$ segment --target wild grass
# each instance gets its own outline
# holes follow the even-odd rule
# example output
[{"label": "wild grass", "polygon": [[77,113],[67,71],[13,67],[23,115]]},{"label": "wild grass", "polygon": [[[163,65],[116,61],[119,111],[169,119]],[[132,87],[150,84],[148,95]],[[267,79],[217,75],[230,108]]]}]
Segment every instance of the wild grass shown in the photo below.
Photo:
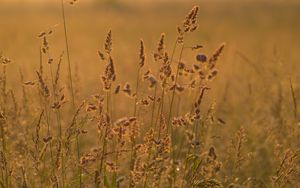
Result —
[{"label": "wild grass", "polygon": [[[71,60],[70,44],[68,31],[73,29],[67,23],[65,2],[61,0],[61,5],[65,50],[56,58],[52,50],[56,46],[50,42],[54,32],[52,29],[41,32],[37,37],[40,42],[38,68],[27,75],[19,69],[20,79],[16,87],[21,91],[18,95],[8,84],[7,75],[7,68],[19,70],[8,57],[0,53],[1,74],[0,79],[0,126],[1,136],[0,163],[0,187],[145,187],[299,187],[299,117],[297,98],[299,90],[289,75],[287,87],[279,80],[274,78],[276,95],[269,108],[265,106],[256,109],[257,93],[262,91],[252,89],[251,82],[245,92],[248,100],[242,104],[244,108],[251,108],[250,114],[243,114],[244,110],[236,115],[245,121],[233,127],[234,115],[229,113],[222,113],[220,109],[227,109],[226,103],[230,82],[225,87],[223,101],[217,101],[213,96],[216,79],[221,79],[219,73],[227,47],[225,43],[216,46],[214,51],[208,52],[207,45],[187,39],[198,30],[206,30],[198,22],[201,9],[195,5],[178,26],[171,47],[166,44],[168,33],[161,33],[154,49],[149,49],[143,39],[134,42],[138,49],[128,48],[128,51],[136,51],[136,57],[131,67],[132,71],[124,72],[118,71],[118,67],[122,62],[116,61],[114,43],[115,35],[113,30],[108,30],[100,49],[92,49],[98,57],[101,67],[96,78],[95,92],[86,97],[80,87],[89,83],[80,81],[77,70],[72,71],[75,66]],[[264,72],[271,71],[271,78],[281,75],[280,69],[262,67],[254,63],[243,53],[237,52],[238,56],[256,70],[257,77],[265,79]],[[282,63],[274,51],[275,62]],[[62,70],[67,62],[67,71]],[[285,105],[288,99],[291,105]],[[125,104],[125,111],[120,104]],[[75,5],[75,0],[69,4]]]}]

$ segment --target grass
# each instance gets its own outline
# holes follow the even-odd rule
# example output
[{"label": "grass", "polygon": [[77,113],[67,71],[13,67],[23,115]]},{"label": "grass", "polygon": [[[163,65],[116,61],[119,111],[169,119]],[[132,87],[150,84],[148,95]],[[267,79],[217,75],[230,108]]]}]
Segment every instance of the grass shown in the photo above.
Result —
[{"label": "grass", "polygon": [[[300,47],[290,41],[299,41],[296,28],[289,25],[298,13],[291,7],[289,14],[282,17],[272,14],[274,20],[282,19],[281,27],[271,20],[269,15],[260,12],[259,3],[252,4],[247,10],[238,3],[228,16],[228,5],[204,4],[202,8],[194,5],[188,13],[183,13],[190,4],[169,4],[177,9],[176,14],[168,12],[167,4],[148,8],[142,7],[146,13],[141,13],[131,5],[111,5],[93,9],[87,5],[69,6],[62,0],[59,9],[63,13],[50,18],[44,13],[45,18],[35,24],[48,25],[56,19],[61,23],[39,33],[25,46],[18,42],[13,50],[8,49],[9,44],[4,39],[14,22],[9,18],[3,19],[7,26],[0,34],[4,42],[0,47],[0,70],[0,129],[1,133],[0,166],[0,187],[299,187],[299,106],[298,101],[299,95],[297,55],[296,51]],[[263,4],[266,11],[280,13],[284,11],[276,4]],[[18,34],[27,37],[37,26],[32,23],[32,27]],[[25,61],[32,61],[31,65],[21,64],[23,50],[27,53]],[[87,42],[87,38],[81,38],[85,33],[92,34],[91,41]],[[96,18],[102,14],[112,19],[105,20],[99,17],[99,26]],[[152,12],[166,11],[153,18]],[[7,41],[18,40],[11,34]],[[148,24],[143,27],[139,24],[141,20]],[[54,5],[50,5],[50,12],[56,10]],[[258,20],[253,19],[253,13],[257,13]],[[91,21],[84,13],[94,17]],[[213,17],[208,10],[216,11]],[[77,1],[71,1],[71,5],[77,5]],[[32,55],[30,45],[35,46]],[[99,46],[99,37],[104,39]],[[12,17],[19,17],[16,12]],[[168,15],[174,15],[170,20]]]}]

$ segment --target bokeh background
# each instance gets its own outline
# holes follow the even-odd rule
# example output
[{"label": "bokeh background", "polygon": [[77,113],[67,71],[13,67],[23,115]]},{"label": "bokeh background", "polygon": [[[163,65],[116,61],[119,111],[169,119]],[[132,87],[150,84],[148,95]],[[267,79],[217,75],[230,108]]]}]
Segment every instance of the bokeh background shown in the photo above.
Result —
[{"label": "bokeh background", "polygon": [[[66,6],[67,24],[70,43],[71,60],[80,78],[82,92],[84,96],[97,91],[98,79],[102,70],[97,54],[97,50],[102,48],[105,34],[112,28],[114,44],[114,56],[120,80],[135,78],[127,76],[135,73],[136,69],[131,67],[138,62],[139,39],[144,39],[148,57],[147,63],[153,65],[151,53],[155,48],[159,37],[162,32],[166,32],[167,46],[170,50],[176,37],[176,27],[182,20],[191,7],[196,4],[200,6],[199,27],[196,33],[187,39],[189,44],[204,44],[203,52],[210,52],[217,48],[220,43],[226,42],[227,46],[220,63],[220,75],[215,82],[216,86],[214,97],[221,103],[221,107],[228,111],[244,111],[248,115],[250,106],[256,109],[270,108],[266,103],[273,103],[277,95],[278,83],[287,88],[282,90],[287,105],[291,104],[288,81],[290,77],[298,89],[300,66],[299,67],[300,58],[299,54],[300,46],[300,1],[267,1],[203,0],[199,1],[177,0],[154,0],[150,1],[112,0],[79,0],[72,6]],[[0,13],[0,51],[14,61],[14,68],[8,68],[11,87],[16,86],[19,82],[16,76],[16,66],[24,71],[27,80],[35,79],[35,74],[31,74],[39,65],[39,48],[41,41],[36,37],[42,31],[53,29],[54,33],[49,39],[53,58],[58,58],[60,53],[65,49],[60,4],[60,0],[47,1],[43,0],[1,0]],[[192,65],[195,53],[186,53],[185,57]],[[253,100],[253,105],[249,105],[249,95]],[[237,115],[239,120],[240,113],[232,113]],[[299,95],[299,90],[295,93]]]},{"label": "bokeh background", "polygon": [[[113,54],[118,80],[122,85],[126,82],[135,83],[137,68],[139,60],[139,40],[144,39],[147,57],[146,61],[147,67],[158,67],[153,61],[152,54],[156,48],[157,42],[162,32],[166,33],[166,40],[167,50],[171,50],[177,35],[176,26],[180,24],[189,10],[195,5],[200,5],[199,18],[200,27],[196,32],[186,38],[185,44],[190,45],[201,44],[205,47],[198,52],[192,51],[187,51],[183,58],[184,62],[192,66],[196,61],[195,57],[197,53],[206,53],[210,55],[221,43],[225,42],[226,46],[218,64],[219,74],[212,84],[210,91],[204,106],[206,110],[212,101],[216,101],[216,116],[222,118],[227,124],[214,127],[213,134],[217,136],[214,142],[221,154],[227,152],[223,144],[229,142],[241,125],[247,128],[247,152],[254,152],[256,158],[243,169],[240,177],[259,177],[267,182],[271,181],[271,175],[276,169],[274,154],[275,147],[290,148],[299,148],[299,109],[296,113],[291,88],[291,83],[296,100],[300,101],[300,0],[294,0],[190,0],[79,0],[73,5],[66,5],[66,15],[70,49],[70,55],[76,82],[76,89],[80,92],[78,102],[97,92],[101,89],[100,76],[103,71],[104,65],[99,59],[97,50],[103,48],[103,43],[107,32],[111,29],[113,37]],[[12,60],[12,65],[7,66],[8,88],[13,89],[17,99],[21,100],[21,83],[19,73],[19,68],[23,72],[25,81],[37,80],[35,70],[39,70],[39,51],[42,40],[37,37],[43,31],[53,30],[53,34],[49,38],[51,56],[57,61],[61,52],[65,50],[64,34],[60,0],[0,0],[0,52]],[[120,98],[113,99],[117,110],[117,118],[128,114],[128,106],[133,104],[133,100]],[[67,62],[65,57],[63,64],[63,78],[67,83]],[[300,109],[298,101],[296,108]],[[90,145],[94,144],[91,138]],[[176,53],[175,58],[180,54]]]}]

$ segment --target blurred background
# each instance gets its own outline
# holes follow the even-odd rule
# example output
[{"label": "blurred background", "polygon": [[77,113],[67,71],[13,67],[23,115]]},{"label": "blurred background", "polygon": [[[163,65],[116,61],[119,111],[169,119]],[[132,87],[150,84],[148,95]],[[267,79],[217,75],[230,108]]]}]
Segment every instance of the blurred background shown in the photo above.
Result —
[{"label": "blurred background", "polygon": [[[222,42],[226,42],[227,46],[219,65],[220,74],[214,83],[216,86],[212,98],[216,99],[223,113],[241,112],[250,113],[264,113],[272,111],[272,105],[278,96],[278,86],[283,87],[281,95],[288,96],[284,100],[287,110],[292,103],[288,82],[290,77],[295,85],[297,97],[299,94],[298,84],[300,79],[300,58],[299,54],[300,48],[300,1],[292,0],[271,0],[267,1],[249,0],[238,1],[232,0],[145,0],[141,1],[127,0],[77,0],[73,6],[66,0],[66,9],[67,23],[70,45],[71,60],[78,75],[82,96],[85,97],[92,93],[96,92],[100,84],[101,64],[97,55],[97,50],[102,48],[105,35],[111,28],[113,33],[113,54],[116,64],[118,76],[121,80],[133,81],[134,77],[127,77],[131,74],[135,74],[137,68],[133,68],[138,62],[139,42],[141,38],[145,41],[147,56],[147,63],[150,67],[154,65],[151,54],[155,49],[159,37],[162,32],[166,33],[167,47],[170,51],[176,38],[176,26],[180,24],[193,5],[200,5],[199,19],[200,27],[195,33],[187,38],[189,45],[202,44],[206,47],[202,51],[206,53],[212,53]],[[36,37],[41,32],[53,29],[53,34],[49,39],[51,54],[56,60],[65,48],[61,13],[60,0],[0,0],[0,52],[13,59],[14,67],[8,67],[10,88],[19,84],[19,78],[16,74],[16,66],[24,71],[26,80],[35,80],[34,70],[39,67],[39,47],[42,41]],[[193,64],[195,60],[195,52],[188,52],[183,56],[187,63]],[[244,121],[245,117],[241,117],[239,113],[230,120]],[[245,103],[250,104],[244,108]]]},{"label": "blurred background", "polygon": [[[102,50],[106,34],[111,28],[113,41],[113,57],[117,74],[116,84],[124,86],[125,82],[135,84],[139,59],[139,40],[144,39],[146,54],[146,64],[142,70],[142,74],[149,68],[157,70],[159,65],[153,61],[153,55],[162,32],[166,33],[166,46],[170,55],[177,35],[176,26],[181,24],[187,14],[194,5],[199,5],[199,28],[185,39],[185,45],[191,46],[201,44],[205,47],[197,51],[185,50],[183,56],[184,63],[190,67],[196,63],[196,55],[203,52],[209,56],[225,41],[226,46],[217,65],[219,71],[218,75],[209,86],[213,88],[206,95],[201,107],[201,114],[207,114],[207,119],[203,121],[203,127],[208,127],[209,136],[224,160],[228,153],[228,148],[238,129],[242,126],[246,127],[247,135],[247,156],[254,159],[247,163],[234,181],[245,180],[254,177],[265,182],[269,185],[277,169],[282,167],[280,154],[276,151],[296,148],[299,152],[300,66],[300,0],[111,0],[65,0],[65,10],[71,62],[78,102],[102,91],[100,77],[106,65],[98,57],[97,50]],[[12,60],[11,64],[7,66],[7,89],[13,89],[16,96],[11,104],[15,104],[15,98],[22,104],[22,85],[19,70],[23,71],[24,81],[37,81],[36,70],[39,70],[41,39],[37,36],[42,32],[54,31],[49,37],[50,55],[56,67],[60,55],[65,49],[64,30],[60,0],[0,0],[0,53]],[[128,116],[128,110],[134,105],[134,99],[115,95],[112,106],[114,117]],[[185,113],[189,110],[193,101],[192,93],[189,89],[181,102],[178,98],[178,114]],[[65,54],[62,64],[60,81],[64,84],[68,83],[67,70],[67,59]],[[92,130],[84,150],[95,144],[95,128],[93,124],[88,128]],[[206,123],[211,114],[222,119],[225,123],[213,125]],[[26,86],[30,92],[31,102],[39,104],[37,92],[30,86]],[[44,54],[43,64],[47,83],[51,81],[47,60]],[[32,105],[36,112],[30,111],[31,118],[40,112],[39,105]],[[225,167],[224,176],[226,180],[228,175],[233,177],[230,168]],[[147,118],[150,113],[149,108],[141,112],[140,116]],[[64,113],[64,120],[68,122],[71,117],[70,113]],[[20,123],[31,125],[32,119],[26,117],[27,121]],[[299,164],[295,187],[299,184]],[[175,52],[175,59],[179,59],[179,52]],[[146,122],[143,130],[151,127]],[[12,133],[18,125],[12,124]],[[146,95],[153,92],[145,90]],[[67,92],[66,100],[71,98]],[[15,138],[22,139],[22,135]],[[228,164],[233,164],[229,159]]]}]

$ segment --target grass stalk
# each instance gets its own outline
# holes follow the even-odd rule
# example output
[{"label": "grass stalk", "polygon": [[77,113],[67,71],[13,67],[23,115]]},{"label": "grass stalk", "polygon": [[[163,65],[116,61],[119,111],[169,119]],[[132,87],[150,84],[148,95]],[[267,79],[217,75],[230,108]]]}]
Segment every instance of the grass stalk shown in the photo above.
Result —
[{"label": "grass stalk", "polygon": [[72,72],[71,65],[70,57],[69,46],[67,30],[66,18],[65,13],[64,0],[61,0],[62,20],[63,18],[64,33],[66,49],[68,64],[68,70],[70,86],[72,102],[73,109],[75,109],[75,98],[73,86]]}]

